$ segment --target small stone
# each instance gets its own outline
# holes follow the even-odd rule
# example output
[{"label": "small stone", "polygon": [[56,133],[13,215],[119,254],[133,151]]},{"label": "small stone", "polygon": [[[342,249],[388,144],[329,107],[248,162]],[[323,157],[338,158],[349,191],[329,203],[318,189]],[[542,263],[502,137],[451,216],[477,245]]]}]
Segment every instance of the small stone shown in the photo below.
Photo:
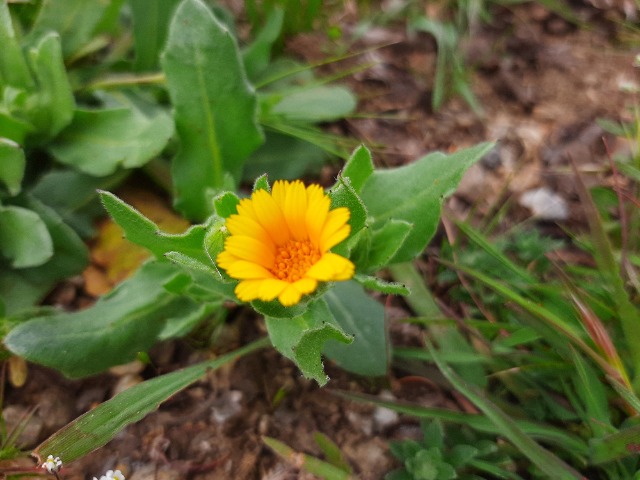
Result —
[{"label": "small stone", "polygon": [[527,191],[521,195],[519,203],[531,211],[532,216],[543,220],[556,221],[567,220],[569,213],[567,203],[562,197],[545,187]]},{"label": "small stone", "polygon": [[145,368],[145,364],[138,360],[134,360],[134,361],[124,364],[112,367],[109,370],[110,373],[117,376],[123,376],[127,374],[137,374],[142,372]]},{"label": "small stone", "polygon": [[219,399],[217,400],[212,408],[211,418],[219,424],[223,424],[228,420],[242,411],[242,406],[243,392],[236,390],[233,390],[223,393]]}]

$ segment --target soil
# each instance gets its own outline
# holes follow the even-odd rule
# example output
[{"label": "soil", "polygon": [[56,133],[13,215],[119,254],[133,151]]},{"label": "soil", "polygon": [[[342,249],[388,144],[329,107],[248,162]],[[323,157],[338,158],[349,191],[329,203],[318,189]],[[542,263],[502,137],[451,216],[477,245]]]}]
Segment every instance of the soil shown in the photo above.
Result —
[{"label": "soil", "polygon": [[[404,24],[375,26],[351,45],[350,50],[368,52],[329,68],[347,68],[350,64],[371,62],[375,65],[343,80],[359,95],[358,117],[326,127],[354,138],[371,147],[379,166],[399,166],[435,150],[452,151],[489,140],[498,142],[495,150],[469,171],[456,194],[447,204],[448,215],[490,215],[509,199],[515,203],[509,221],[518,222],[536,214],[540,219],[580,224],[583,220],[570,165],[573,160],[590,185],[611,181],[607,151],[614,155],[630,147],[600,128],[597,119],[632,119],[639,86],[638,70],[633,66],[634,54],[625,42],[626,28],[617,22],[625,12],[609,6],[606,11],[582,2],[571,7],[586,26],[577,27],[536,3],[496,9],[490,22],[477,25],[465,48],[472,89],[484,111],[479,116],[459,98],[449,99],[439,111],[432,111],[431,100],[437,46],[428,34],[407,35]],[[327,363],[330,382],[324,389],[303,378],[293,364],[269,348],[253,354],[213,373],[172,398],[139,423],[129,426],[107,446],[64,468],[61,476],[68,480],[91,478],[118,467],[129,480],[168,479],[301,479],[314,477],[276,456],[262,441],[262,436],[274,437],[300,451],[321,457],[313,433],[322,432],[339,446],[359,479],[379,479],[396,464],[389,452],[388,440],[415,437],[420,433],[416,420],[379,408],[350,402],[334,394],[336,390],[362,392],[434,406],[470,410],[469,404],[431,378],[414,376],[396,367],[383,379],[356,378]],[[129,385],[228,351],[264,334],[264,325],[242,308],[234,308],[229,316],[224,331],[211,348],[203,351],[192,338],[158,345],[150,353],[153,367],[132,364],[83,381],[71,381],[38,366],[29,365],[26,385],[20,388],[6,386],[4,414],[10,424],[31,408],[38,407],[22,437],[23,447],[32,448],[57,429]],[[420,329],[400,321],[412,314],[399,298],[386,304],[393,342],[420,345]],[[303,34],[292,39],[287,46],[288,53],[310,62],[326,57],[335,46],[322,34]],[[83,305],[89,297],[80,278],[61,285],[49,299],[52,304]],[[339,21],[345,40],[355,29],[358,11],[346,11]],[[535,205],[522,199],[543,187],[553,195]],[[329,166],[321,178],[330,178],[336,172]],[[556,210],[549,198],[567,207]]]}]

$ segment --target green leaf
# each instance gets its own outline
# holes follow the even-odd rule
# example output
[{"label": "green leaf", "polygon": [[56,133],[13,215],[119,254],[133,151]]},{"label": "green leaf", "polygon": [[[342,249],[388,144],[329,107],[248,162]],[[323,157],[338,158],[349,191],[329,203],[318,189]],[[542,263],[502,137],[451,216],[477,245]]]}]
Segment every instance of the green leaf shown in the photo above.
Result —
[{"label": "green leaf", "polygon": [[215,277],[219,277],[219,274],[217,270],[209,264],[203,263],[197,259],[179,252],[173,251],[165,253],[164,257],[175,264],[180,265],[189,269],[197,270],[203,272],[211,274]]},{"label": "green leaf", "polygon": [[216,213],[219,217],[226,219],[231,215],[237,213],[237,206],[240,200],[236,194],[232,192],[225,192],[214,199],[214,205]]},{"label": "green leaf", "polygon": [[18,144],[4,138],[0,138],[0,183],[4,184],[11,196],[15,196],[20,192],[26,164],[24,152]]},{"label": "green leaf", "polygon": [[351,343],[352,338],[345,334],[334,322],[331,312],[324,300],[320,299],[310,304],[307,310],[299,316],[288,319],[265,317],[267,327],[272,344],[280,353],[294,362],[306,378],[314,379],[321,386],[325,385],[329,379],[324,372],[321,356],[322,349],[327,341],[334,340],[344,343]]},{"label": "green leaf", "polygon": [[[0,131],[3,137],[20,145],[24,145],[26,136],[35,130],[35,127],[30,123],[24,120],[13,117],[10,114],[0,111]],[[6,93],[8,87],[5,91],[5,101],[6,99]]]},{"label": "green leaf", "polygon": [[48,148],[57,160],[93,176],[104,176],[114,173],[119,167],[134,168],[142,166],[162,151],[173,134],[173,125],[169,116],[158,110],[149,116],[132,107],[103,110],[77,110],[70,126]]},{"label": "green leaf", "polygon": [[202,220],[212,212],[212,206],[209,198],[225,187],[225,174],[230,174],[235,182],[239,182],[244,161],[263,141],[262,133],[256,122],[257,104],[253,88],[247,81],[236,42],[232,35],[200,0],[184,0],[179,6],[172,21],[162,64],[174,110],[174,116],[181,147],[179,152],[173,160],[172,171],[175,188],[176,206],[190,218]]},{"label": "green leaf", "polygon": [[351,184],[349,179],[345,177],[339,177],[336,183],[328,192],[331,199],[331,210],[340,207],[345,207],[349,209],[351,213],[349,221],[351,228],[350,237],[356,235],[361,229],[365,227],[367,220],[367,210],[361,199]]},{"label": "green leaf", "polygon": [[0,251],[5,258],[9,259],[13,268],[22,268],[39,266],[48,261],[53,255],[53,243],[46,225],[37,213],[22,207],[14,206],[0,206]]},{"label": "green leaf", "polygon": [[197,260],[205,265],[209,264],[209,259],[204,250],[204,241],[206,230],[205,225],[194,225],[182,234],[170,234],[160,231],[158,226],[135,209],[109,192],[100,191],[99,194],[105,208],[114,220],[125,231],[125,237],[132,242],[142,246],[150,251],[159,259],[163,259],[165,254],[172,251],[181,253]]},{"label": "green leaf", "polygon": [[29,51],[29,59],[37,86],[37,92],[34,96],[35,104],[28,112],[29,118],[38,130],[38,135],[41,140],[50,140],[71,123],[74,114],[75,102],[73,94],[67,75],[61,51],[60,38],[56,33],[48,33],[42,37],[36,46]]},{"label": "green leaf", "polygon": [[160,54],[165,44],[172,15],[181,0],[129,0],[133,21],[133,27],[135,54],[134,67],[136,71],[152,71],[157,70],[159,66]]},{"label": "green leaf", "polygon": [[277,300],[267,302],[259,300],[251,301],[251,306],[259,313],[267,317],[278,319],[291,319],[303,315],[307,309],[307,305],[305,302],[301,302],[295,305],[289,307],[285,307]]},{"label": "green leaf", "polygon": [[80,273],[88,261],[88,249],[78,236],[63,220],[55,211],[31,196],[18,198],[14,201],[19,202],[19,206],[37,214],[45,224],[53,243],[54,252],[49,261],[40,266],[16,270],[0,268],[0,291],[6,307],[6,314],[11,315],[32,306],[41,300],[52,287],[60,280]]},{"label": "green leaf", "polygon": [[372,230],[371,237],[371,246],[369,252],[367,270],[373,272],[377,271],[385,267],[401,249],[414,228],[414,225],[403,220],[390,219],[379,228]]},{"label": "green leaf", "polygon": [[333,86],[319,85],[296,90],[291,89],[270,95],[281,95],[281,99],[271,107],[268,115],[282,118],[289,122],[313,123],[334,121],[345,117],[353,112],[357,104],[357,100],[348,88],[340,86]]},{"label": "green leaf", "polygon": [[342,469],[327,462],[318,459],[310,455],[295,451],[285,444],[273,438],[267,437],[263,437],[264,443],[285,460],[290,463],[296,468],[301,469],[312,474],[319,478],[330,480],[349,480],[353,478],[349,472]]},{"label": "green leaf", "polygon": [[269,14],[264,26],[258,33],[253,41],[242,53],[245,68],[250,79],[255,79],[260,73],[266,69],[269,64],[271,56],[271,51],[275,42],[279,38],[283,23],[284,11],[280,8],[273,8]]},{"label": "green leaf", "polygon": [[322,452],[328,463],[350,474],[352,473],[352,469],[338,445],[337,445],[326,435],[320,432],[315,432],[313,436],[316,443]]},{"label": "green leaf", "polygon": [[169,263],[150,262],[145,264],[134,276],[121,283],[111,292],[97,301],[93,307],[73,313],[64,313],[43,317],[38,317],[21,324],[12,330],[4,341],[8,349],[30,361],[57,369],[69,377],[75,378],[95,374],[115,365],[133,360],[138,352],[147,350],[156,342],[165,325],[166,320],[185,312],[185,300],[167,292],[163,285],[185,274],[177,267]]},{"label": "green leaf", "polygon": [[343,177],[348,177],[353,187],[357,193],[360,193],[363,186],[374,171],[374,167],[370,151],[363,145],[360,145],[352,154],[346,163],[341,173]]},{"label": "green leaf", "polygon": [[409,289],[403,284],[396,282],[388,282],[377,277],[358,274],[357,273],[353,279],[366,289],[373,290],[390,295],[400,295],[405,296],[411,293]]},{"label": "green leaf", "polygon": [[91,410],[65,426],[42,443],[33,452],[39,459],[39,463],[49,455],[59,456],[65,464],[75,461],[105,444],[128,425],[137,422],[159,407],[161,403],[196,381],[207,373],[267,345],[266,339],[262,339],[213,360],[208,361],[137,384]]},{"label": "green leaf", "polygon": [[455,468],[462,468],[478,455],[479,449],[470,445],[458,444],[453,447],[451,451],[447,456],[447,461]]},{"label": "green leaf", "polygon": [[361,196],[369,214],[374,218],[374,227],[380,227],[392,219],[405,221],[414,225],[402,247],[389,262],[397,263],[411,260],[421,253],[435,232],[440,218],[440,210],[444,198],[452,194],[466,169],[478,160],[492,148],[492,144],[484,143],[473,147],[462,150],[450,155],[435,152],[409,165],[393,169],[375,171],[369,178],[362,189]]},{"label": "green leaf", "polygon": [[110,3],[103,0],[44,0],[28,37],[28,42],[33,44],[42,36],[48,32],[55,31],[61,36],[64,56],[67,60],[88,44],[92,38],[95,29]]},{"label": "green leaf", "polygon": [[31,88],[34,84],[25,58],[15,33],[7,1],[0,1],[0,45],[2,45],[2,53],[0,56],[0,88],[3,84],[21,88]]},{"label": "green leaf", "polygon": [[324,349],[326,356],[337,363],[341,368],[360,375],[373,376],[381,376],[387,374],[389,354],[388,350],[383,306],[365,293],[362,287],[353,281],[338,282],[324,296],[330,311],[333,317],[342,330],[353,337],[353,342],[347,346],[333,342],[329,342]]},{"label": "green leaf", "polygon": [[255,179],[252,190],[252,192],[255,192],[259,190],[264,190],[269,193],[271,193],[271,189],[268,178],[268,174],[264,173]]}]

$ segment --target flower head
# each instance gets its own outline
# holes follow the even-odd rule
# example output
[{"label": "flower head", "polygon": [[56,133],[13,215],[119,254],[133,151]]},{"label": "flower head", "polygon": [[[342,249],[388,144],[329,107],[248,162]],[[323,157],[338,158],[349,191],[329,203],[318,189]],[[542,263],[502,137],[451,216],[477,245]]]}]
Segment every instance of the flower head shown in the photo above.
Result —
[{"label": "flower head", "polygon": [[49,455],[46,460],[40,467],[44,469],[50,474],[59,472],[62,467],[62,460],[58,457],[53,458],[53,455]]},{"label": "flower head", "polygon": [[330,252],[331,248],[346,239],[350,233],[350,210],[344,207],[330,209],[330,199],[319,185],[306,186],[300,181],[275,181],[271,194],[265,190],[256,190],[249,199],[242,199],[237,207],[237,214],[230,215],[226,221],[226,226],[231,235],[225,240],[224,250],[217,256],[217,264],[233,278],[240,280],[234,291],[241,301],[261,300],[270,301],[277,298],[283,306],[290,306],[298,303],[303,295],[313,292],[321,281],[347,280],[354,275],[354,265],[348,259]]},{"label": "flower head", "polygon": [[98,479],[95,477],[93,477],[93,480],[121,480],[125,480],[125,478],[123,474],[122,474],[120,470],[108,470],[105,475],[103,475]]}]

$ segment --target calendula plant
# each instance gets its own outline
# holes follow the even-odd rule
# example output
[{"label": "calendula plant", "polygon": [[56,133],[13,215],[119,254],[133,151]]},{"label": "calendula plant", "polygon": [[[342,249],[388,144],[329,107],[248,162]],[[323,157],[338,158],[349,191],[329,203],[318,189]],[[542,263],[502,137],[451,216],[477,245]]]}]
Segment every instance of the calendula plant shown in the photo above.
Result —
[{"label": "calendula plant", "polygon": [[[383,306],[367,293],[408,294],[405,285],[385,281],[376,274],[390,266],[409,262],[422,253],[437,228],[442,203],[455,189],[464,171],[492,148],[486,143],[449,154],[431,153],[402,168],[376,169],[370,153],[365,147],[356,148],[329,189],[293,180],[292,170],[268,169],[275,182],[260,174],[247,190],[246,172],[275,150],[268,150],[269,142],[284,137],[324,143],[326,137],[308,137],[316,122],[333,119],[350,111],[355,104],[348,90],[319,85],[291,90],[286,71],[269,76],[269,51],[283,20],[276,12],[259,38],[260,48],[240,50],[229,24],[200,0],[184,1],[153,4],[167,28],[155,38],[135,30],[137,68],[161,66],[162,76],[150,79],[156,86],[144,91],[140,77],[96,76],[80,90],[85,96],[113,109],[78,111],[50,149],[62,163],[96,177],[117,173],[119,167],[140,167],[159,147],[170,160],[160,158],[158,171],[169,174],[175,208],[195,224],[180,234],[170,234],[112,193],[100,191],[101,203],[129,240],[148,249],[152,257],[131,277],[88,308],[74,313],[48,311],[17,320],[3,342],[11,353],[56,369],[71,378],[88,376],[129,361],[161,340],[183,336],[202,321],[222,322],[230,301],[254,310],[265,323],[269,336],[222,357],[135,385],[71,423],[34,450],[41,464],[50,456],[67,464],[107,442],[121,429],[155,409],[165,399],[199,379],[206,372],[269,344],[295,363],[303,374],[323,386],[328,380],[322,361],[326,357],[348,371],[370,376],[384,375],[388,368],[388,349]],[[134,25],[147,25],[150,16],[141,15],[140,2],[131,1]],[[125,142],[127,149],[96,148],[95,138]],[[284,165],[296,156],[285,148],[278,162]],[[308,149],[296,149],[298,161],[306,166]],[[76,55],[78,46],[70,41],[69,55]],[[156,136],[157,125],[169,127]],[[127,78],[135,88],[124,88]]]},{"label": "calendula plant", "polygon": [[[127,238],[149,249],[155,255],[139,272],[150,292],[161,289],[207,306],[230,300],[250,307],[265,320],[269,336],[222,357],[138,384],[69,424],[38,447],[34,453],[41,459],[53,454],[68,463],[104,444],[126,425],[143,417],[162,401],[197,380],[203,373],[268,344],[293,361],[305,376],[323,385],[328,381],[321,361],[325,356],[343,368],[361,375],[385,375],[389,364],[383,307],[365,290],[401,295],[410,292],[404,285],[386,281],[373,275],[385,267],[410,261],[422,252],[437,228],[443,199],[452,192],[466,169],[491,149],[491,144],[483,144],[448,155],[434,152],[403,168],[375,170],[369,151],[360,146],[348,160],[335,184],[326,191],[317,185],[304,186],[302,182],[275,181],[272,188],[264,175],[256,180],[250,197],[240,198],[236,192],[221,192],[214,200],[215,214],[178,236],[160,232],[155,224],[111,193],[100,193],[105,208],[124,231]],[[102,324],[101,309],[118,307],[118,299],[142,296],[146,291],[117,289],[108,297],[73,317],[32,320],[12,330],[5,343],[13,350],[36,362],[52,364],[71,376],[85,375],[127,360],[185,321],[171,318],[180,314],[179,304],[171,305],[164,322],[146,318],[124,318],[116,328],[118,337],[110,337],[110,348],[105,348],[105,332],[113,332],[115,327]],[[65,350],[65,359],[51,362],[53,350]],[[101,351],[100,359],[93,359],[90,353]]]}]

